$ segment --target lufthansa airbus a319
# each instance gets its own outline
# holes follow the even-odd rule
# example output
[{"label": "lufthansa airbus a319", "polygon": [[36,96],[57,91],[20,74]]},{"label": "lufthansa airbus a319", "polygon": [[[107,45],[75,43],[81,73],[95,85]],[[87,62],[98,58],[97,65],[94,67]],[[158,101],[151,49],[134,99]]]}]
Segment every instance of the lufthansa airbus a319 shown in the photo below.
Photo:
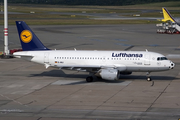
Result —
[{"label": "lufthansa airbus a319", "polygon": [[[15,52],[13,55],[18,58],[21,58],[29,61],[34,62],[45,65],[46,68],[51,67],[56,67],[61,69],[65,69],[81,71],[89,72],[90,74],[86,79],[87,82],[92,82],[93,80],[93,76],[97,76],[100,77],[105,80],[118,80],[122,73],[123,74],[130,74],[133,72],[147,72],[147,73],[160,71],[164,71],[169,70],[174,68],[175,64],[171,61],[167,59],[164,55],[158,53],[146,51],[99,51],[77,50],[51,50],[44,46],[41,42],[33,32],[24,21],[16,21],[17,28],[19,35],[20,40],[23,51],[19,52]],[[146,80],[150,81],[151,79],[148,75]]]}]

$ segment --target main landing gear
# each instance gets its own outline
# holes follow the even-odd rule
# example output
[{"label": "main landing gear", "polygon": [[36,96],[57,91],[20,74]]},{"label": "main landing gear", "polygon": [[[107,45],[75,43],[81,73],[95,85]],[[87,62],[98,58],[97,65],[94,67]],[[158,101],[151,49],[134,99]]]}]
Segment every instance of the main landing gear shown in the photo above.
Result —
[{"label": "main landing gear", "polygon": [[86,79],[87,82],[93,82],[93,77],[92,76],[88,76]]}]

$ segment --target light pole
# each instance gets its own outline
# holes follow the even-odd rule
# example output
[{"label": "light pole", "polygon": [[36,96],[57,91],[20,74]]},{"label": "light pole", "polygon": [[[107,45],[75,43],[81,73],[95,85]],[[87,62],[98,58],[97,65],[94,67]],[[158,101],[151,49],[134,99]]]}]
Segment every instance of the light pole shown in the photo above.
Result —
[{"label": "light pole", "polygon": [[7,6],[7,0],[4,0],[4,51],[6,56],[9,55],[8,42],[8,6],[7,8],[8,4]]}]

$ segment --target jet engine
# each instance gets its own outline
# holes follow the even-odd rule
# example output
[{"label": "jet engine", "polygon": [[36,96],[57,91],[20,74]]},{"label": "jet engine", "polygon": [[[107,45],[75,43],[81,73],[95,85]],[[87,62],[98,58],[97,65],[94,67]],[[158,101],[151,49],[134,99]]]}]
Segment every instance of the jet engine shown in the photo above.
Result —
[{"label": "jet engine", "polygon": [[118,80],[118,79],[120,75],[118,70],[116,69],[102,69],[99,71],[99,75],[100,75],[102,79],[109,80]]}]

